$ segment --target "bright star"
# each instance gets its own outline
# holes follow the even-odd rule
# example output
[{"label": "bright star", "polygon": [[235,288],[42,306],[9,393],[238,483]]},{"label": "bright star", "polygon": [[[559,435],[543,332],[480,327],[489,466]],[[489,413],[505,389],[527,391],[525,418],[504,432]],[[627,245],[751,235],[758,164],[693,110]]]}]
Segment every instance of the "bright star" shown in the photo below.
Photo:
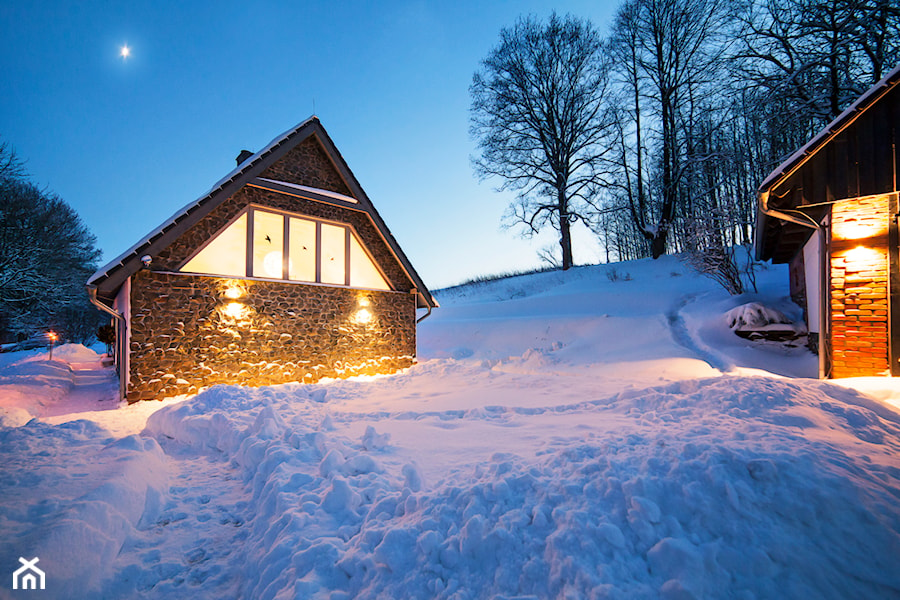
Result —
[{"label": "bright star", "polygon": [[127,45],[123,45],[120,50],[120,55],[123,59],[127,59],[130,55],[131,51],[129,47]]}]

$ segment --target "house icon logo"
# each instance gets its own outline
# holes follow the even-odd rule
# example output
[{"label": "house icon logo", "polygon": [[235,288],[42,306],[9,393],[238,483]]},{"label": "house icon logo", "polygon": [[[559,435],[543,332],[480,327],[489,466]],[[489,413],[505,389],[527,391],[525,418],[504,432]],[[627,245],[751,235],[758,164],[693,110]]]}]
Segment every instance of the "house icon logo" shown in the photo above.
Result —
[{"label": "house icon logo", "polygon": [[13,573],[13,589],[32,590],[45,590],[45,572],[34,565],[39,562],[39,558],[36,557],[29,561],[22,557],[18,558],[22,566]]}]

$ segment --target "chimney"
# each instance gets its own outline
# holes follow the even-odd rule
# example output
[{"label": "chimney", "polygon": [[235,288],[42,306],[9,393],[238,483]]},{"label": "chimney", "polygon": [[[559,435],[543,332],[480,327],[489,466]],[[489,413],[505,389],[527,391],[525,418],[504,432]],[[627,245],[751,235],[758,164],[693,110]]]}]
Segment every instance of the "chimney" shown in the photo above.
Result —
[{"label": "chimney", "polygon": [[236,158],[237,165],[240,165],[246,160],[254,154],[253,152],[246,150],[242,150]]}]

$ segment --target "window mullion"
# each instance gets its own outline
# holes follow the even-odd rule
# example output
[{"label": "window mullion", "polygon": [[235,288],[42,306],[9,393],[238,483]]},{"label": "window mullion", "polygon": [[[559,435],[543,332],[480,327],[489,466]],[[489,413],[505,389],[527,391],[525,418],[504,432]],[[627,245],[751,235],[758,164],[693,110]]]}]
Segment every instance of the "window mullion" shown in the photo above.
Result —
[{"label": "window mullion", "polygon": [[292,218],[287,215],[283,215],[283,237],[282,260],[283,261],[282,268],[282,279],[287,280],[290,278],[289,268],[290,246],[290,219]]},{"label": "window mullion", "polygon": [[344,227],[345,235],[344,265],[344,285],[350,287],[350,252],[351,248],[350,231],[349,227]]},{"label": "window mullion", "polygon": [[316,264],[315,280],[317,283],[321,283],[322,277],[322,256],[321,243],[322,237],[321,226],[321,222],[316,221],[315,236],[315,266]]},{"label": "window mullion", "polygon": [[247,225],[246,258],[246,277],[253,277],[254,235],[254,209],[248,209],[247,214]]}]

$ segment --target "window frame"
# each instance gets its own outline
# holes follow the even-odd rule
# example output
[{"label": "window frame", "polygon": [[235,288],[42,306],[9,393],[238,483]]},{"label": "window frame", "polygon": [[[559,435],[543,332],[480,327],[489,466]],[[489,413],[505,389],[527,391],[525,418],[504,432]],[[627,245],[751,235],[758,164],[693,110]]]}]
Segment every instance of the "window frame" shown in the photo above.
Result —
[{"label": "window frame", "polygon": [[[318,285],[380,291],[395,291],[390,281],[379,264],[371,254],[352,224],[313,217],[306,215],[258,205],[250,204],[233,217],[212,236],[180,263],[176,271],[180,273],[209,276],[259,280],[295,284]],[[202,252],[226,229],[234,224],[245,214],[247,218],[245,248],[245,274],[241,276],[223,275],[190,271],[183,271],[184,266],[189,263]],[[255,221],[254,216],[255,211],[281,215],[283,219],[282,248],[282,272],[279,278],[253,275],[254,257],[253,249]],[[290,278],[290,218],[307,221],[315,224],[315,281]],[[336,226],[344,230],[344,283],[328,283],[322,281],[322,225]],[[356,241],[385,283],[387,289],[351,286],[351,252],[352,240],[351,236],[356,236]]]}]

